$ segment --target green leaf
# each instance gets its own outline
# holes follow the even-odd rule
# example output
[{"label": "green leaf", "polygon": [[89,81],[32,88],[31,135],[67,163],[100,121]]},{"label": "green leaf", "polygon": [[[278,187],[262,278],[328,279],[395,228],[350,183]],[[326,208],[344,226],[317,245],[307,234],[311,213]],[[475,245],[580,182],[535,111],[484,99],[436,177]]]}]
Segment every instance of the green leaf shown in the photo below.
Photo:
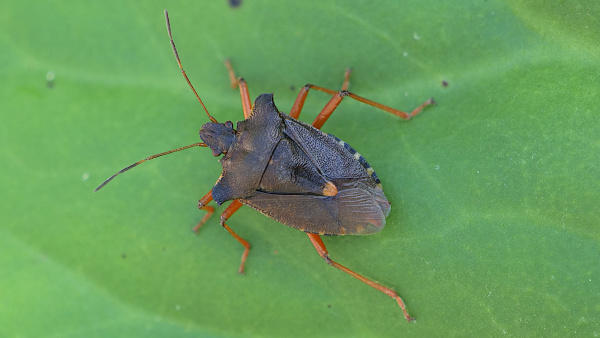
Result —
[{"label": "green leaf", "polygon": [[[0,14],[0,61],[2,114],[0,152],[2,160],[0,222],[0,336],[334,336],[467,336],[597,335],[600,331],[600,240],[598,204],[600,182],[598,108],[600,5],[595,2],[510,1],[469,2],[245,1],[236,9],[222,1],[168,4],[173,34],[186,71],[211,113],[220,121],[242,120],[239,91],[231,89],[223,61],[230,57],[237,72],[248,81],[252,97],[273,91],[279,109],[288,112],[300,87],[307,83],[339,89],[345,67],[353,67],[351,90],[362,96],[408,112],[431,96],[439,103],[409,122],[347,98],[323,128],[354,146],[376,170],[393,207],[386,228],[378,235],[323,238],[333,260],[400,292],[417,323],[407,324],[394,300],[324,263],[303,233],[277,223],[248,208],[242,208],[227,223],[252,245],[244,276],[236,273],[243,247],[217,224],[221,206],[196,237],[190,230],[205,214],[196,208],[197,200],[210,190],[220,173],[220,165],[207,149],[196,148],[148,162],[123,175],[95,195],[92,190],[117,170],[149,155],[197,142],[199,127],[208,120],[181,76],[170,48],[160,2],[10,2]],[[310,122],[329,99],[325,94],[311,91],[300,119]]]}]

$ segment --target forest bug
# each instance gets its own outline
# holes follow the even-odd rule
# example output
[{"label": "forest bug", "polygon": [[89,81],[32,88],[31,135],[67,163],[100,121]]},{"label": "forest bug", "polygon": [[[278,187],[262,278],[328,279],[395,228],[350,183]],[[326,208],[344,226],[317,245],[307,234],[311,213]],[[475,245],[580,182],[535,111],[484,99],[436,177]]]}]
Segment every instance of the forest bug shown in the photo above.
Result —
[{"label": "forest bug", "polygon": [[[346,70],[342,90],[336,91],[308,84],[302,88],[288,116],[278,110],[274,103],[272,94],[261,94],[252,105],[245,79],[236,77],[230,62],[226,62],[232,87],[239,87],[245,120],[238,122],[235,130],[232,122],[219,123],[208,111],[184,71],[173,40],[167,11],[165,10],[166,25],[173,51],[182,74],[206,113],[211,122],[204,124],[199,133],[203,143],[197,143],[148,157],[119,171],[101,184],[95,191],[99,190],[118,175],[148,160],[192,147],[210,147],[214,156],[224,155],[220,160],[223,170],[215,185],[198,203],[198,208],[208,212],[193,230],[197,232],[200,227],[214,213],[214,207],[207,205],[213,200],[219,205],[227,201],[233,201],[220,216],[220,224],[238,241],[244,246],[239,272],[243,273],[250,244],[233,231],[225,222],[243,205],[250,206],[270,218],[306,233],[320,256],[330,265],[337,268],[395,299],[402,310],[405,318],[409,321],[414,320],[409,315],[402,299],[396,292],[373,281],[331,260],[320,235],[363,235],[376,233],[382,230],[391,208],[378,177],[363,157],[345,142],[332,135],[321,132],[320,129],[343,99],[347,97],[388,112],[407,120],[416,115],[425,107],[435,102],[430,98],[410,113],[406,113],[359,96],[348,91],[350,69]],[[297,120],[310,88],[333,96],[310,125]]]}]

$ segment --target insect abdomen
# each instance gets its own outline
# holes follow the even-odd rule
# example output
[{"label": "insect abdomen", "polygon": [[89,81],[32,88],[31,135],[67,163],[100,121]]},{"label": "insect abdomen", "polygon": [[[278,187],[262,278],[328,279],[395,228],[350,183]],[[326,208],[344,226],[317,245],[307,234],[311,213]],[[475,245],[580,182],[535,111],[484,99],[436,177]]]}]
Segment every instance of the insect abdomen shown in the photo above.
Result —
[{"label": "insect abdomen", "polygon": [[362,155],[359,153],[347,143],[333,135],[327,134],[333,138],[351,154],[354,158],[357,161],[365,168],[370,176],[375,182],[376,184],[381,186],[381,182],[378,177],[374,170]]}]

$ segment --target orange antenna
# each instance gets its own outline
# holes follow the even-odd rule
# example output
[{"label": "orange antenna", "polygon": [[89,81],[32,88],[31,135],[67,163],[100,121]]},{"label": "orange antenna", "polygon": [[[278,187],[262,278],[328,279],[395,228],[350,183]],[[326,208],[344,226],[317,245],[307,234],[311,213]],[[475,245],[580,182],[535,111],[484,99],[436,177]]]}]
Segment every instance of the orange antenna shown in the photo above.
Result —
[{"label": "orange antenna", "polygon": [[110,177],[93,191],[96,192],[105,186],[117,176],[129,170],[146,161],[152,160],[152,159],[172,153],[176,152],[193,147],[197,146],[204,147],[208,146],[204,143],[195,143],[190,145],[179,148],[161,153],[151,156],[130,165],[122,169]]},{"label": "orange antenna", "polygon": [[165,14],[166,24],[170,40],[172,47],[174,53],[178,64],[183,76],[192,90],[198,100],[202,106],[207,115],[211,121],[211,122],[218,123],[216,119],[210,115],[210,114],[191,83],[186,74],[184,70],[176,49],[174,41],[172,36],[169,19],[167,10],[165,8]]}]

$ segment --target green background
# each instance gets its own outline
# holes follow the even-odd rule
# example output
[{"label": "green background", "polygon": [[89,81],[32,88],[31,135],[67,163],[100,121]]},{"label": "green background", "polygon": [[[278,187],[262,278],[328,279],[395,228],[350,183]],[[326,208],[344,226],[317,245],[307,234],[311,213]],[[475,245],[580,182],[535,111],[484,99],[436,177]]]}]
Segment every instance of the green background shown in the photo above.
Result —
[{"label": "green background", "polygon": [[[484,336],[600,335],[599,127],[600,5],[597,1],[385,1],[244,1],[239,9],[231,9],[226,1],[146,2],[17,1],[4,4],[0,16],[0,163],[0,336],[199,336],[396,336],[467,335]],[[333,259],[400,292],[417,321],[409,325],[392,299],[324,263],[303,233],[276,223],[248,208],[243,208],[227,223],[252,244],[246,275],[236,274],[242,247],[219,226],[217,214],[195,235],[189,230],[205,214],[195,207],[220,174],[220,165],[207,149],[196,148],[141,165],[94,195],[92,190],[115,171],[144,157],[198,141],[197,131],[207,119],[179,72],[169,44],[162,9],[168,8],[179,53],[189,76],[212,114],[220,121],[242,119],[238,92],[230,88],[223,60],[231,57],[237,72],[248,80],[251,96],[273,91],[280,110],[288,112],[300,87],[306,83],[339,89],[345,67],[353,67],[351,90],[363,96],[408,111],[432,96],[439,103],[410,122],[347,99],[322,129],[345,140],[364,155],[379,175],[393,207],[386,228],[378,235],[323,238]],[[311,92],[301,118],[310,122],[329,98],[323,93]]]}]

